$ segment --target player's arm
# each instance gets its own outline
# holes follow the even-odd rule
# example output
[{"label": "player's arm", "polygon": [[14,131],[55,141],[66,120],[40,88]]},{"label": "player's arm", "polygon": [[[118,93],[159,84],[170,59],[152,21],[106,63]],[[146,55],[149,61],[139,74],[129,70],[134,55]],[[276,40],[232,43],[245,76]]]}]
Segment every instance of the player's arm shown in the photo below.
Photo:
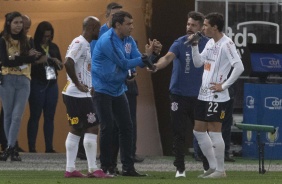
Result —
[{"label": "player's arm", "polygon": [[87,92],[89,91],[87,86],[84,85],[80,83],[76,75],[75,68],[75,63],[73,59],[69,57],[67,57],[65,63],[64,63],[66,71],[69,77],[70,77],[72,81],[79,90],[83,92]]},{"label": "player's arm", "polygon": [[201,59],[201,54],[200,56],[198,45],[194,45],[196,46],[192,46],[192,55],[194,66],[198,68],[202,66],[203,66],[204,62],[205,61]]}]

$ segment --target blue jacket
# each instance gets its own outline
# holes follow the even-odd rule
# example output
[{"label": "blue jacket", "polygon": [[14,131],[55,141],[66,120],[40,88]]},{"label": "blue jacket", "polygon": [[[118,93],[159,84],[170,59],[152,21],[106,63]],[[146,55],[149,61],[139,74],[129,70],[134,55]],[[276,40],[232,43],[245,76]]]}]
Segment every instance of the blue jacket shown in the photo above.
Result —
[{"label": "blue jacket", "polygon": [[122,40],[118,37],[113,28],[102,35],[98,40],[95,46],[92,57],[92,83],[95,91],[113,96],[119,96],[124,93],[127,89],[125,82],[128,74],[128,70],[133,68],[137,66],[144,67],[141,57],[141,55],[134,40],[131,36],[127,37]]}]

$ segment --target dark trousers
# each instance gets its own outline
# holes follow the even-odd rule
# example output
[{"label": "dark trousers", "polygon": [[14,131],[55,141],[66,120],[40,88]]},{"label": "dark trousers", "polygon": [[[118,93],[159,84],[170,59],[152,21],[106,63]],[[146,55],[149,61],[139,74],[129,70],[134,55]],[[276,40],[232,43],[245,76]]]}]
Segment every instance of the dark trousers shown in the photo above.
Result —
[{"label": "dark trousers", "polygon": [[58,87],[57,83],[54,83],[47,85],[38,80],[34,79],[31,82],[31,90],[29,98],[30,116],[28,123],[27,131],[28,139],[28,143],[29,149],[35,149],[37,135],[40,117],[42,112],[44,117],[44,124],[43,126],[45,142],[46,151],[53,149],[53,143],[54,123],[54,119],[58,98]]},{"label": "dark trousers", "polygon": [[[126,98],[127,96],[130,111],[131,121],[132,119],[133,130],[133,134],[132,151],[132,155],[133,157],[136,155],[137,145],[136,147],[137,137],[137,119],[136,115],[137,111],[137,96],[136,94],[126,93]],[[112,147],[113,153],[112,159],[114,168],[115,167],[117,166],[117,160],[119,149],[119,141],[118,137],[119,133],[119,130],[116,124],[114,124],[113,133],[113,143]]]},{"label": "dark trousers", "polygon": [[190,126],[191,128],[191,136],[192,134],[193,136],[192,131],[194,124],[194,109],[197,97],[187,97],[171,94],[170,97],[171,104],[171,108],[170,112],[172,125],[173,133],[173,151],[175,158],[173,165],[180,171],[184,171],[185,169],[185,165],[184,161],[186,145],[185,144],[185,140],[187,132],[187,127]]},{"label": "dark trousers", "polygon": [[106,168],[113,167],[113,162],[112,158],[113,152],[112,148],[113,142],[113,129],[115,122],[117,126],[119,131],[119,140],[122,168],[124,170],[134,169],[134,164],[132,156],[132,143],[133,139],[132,134],[132,123],[130,115],[129,107],[127,99],[125,93],[120,96],[114,97],[103,93],[95,92],[94,97],[94,102],[96,105],[97,114],[99,118],[100,124],[100,155],[101,169]]}]

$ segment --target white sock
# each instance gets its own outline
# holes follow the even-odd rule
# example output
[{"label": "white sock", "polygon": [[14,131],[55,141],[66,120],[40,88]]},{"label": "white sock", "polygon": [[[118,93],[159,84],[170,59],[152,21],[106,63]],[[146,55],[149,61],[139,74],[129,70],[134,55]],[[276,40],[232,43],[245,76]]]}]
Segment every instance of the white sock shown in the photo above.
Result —
[{"label": "white sock", "polygon": [[79,140],[80,140],[80,136],[75,135],[69,132],[67,137],[66,140],[65,144],[66,148],[66,171],[71,172],[73,172],[75,169],[75,162],[78,150]]},{"label": "white sock", "polygon": [[193,132],[203,153],[204,155],[207,159],[209,163],[209,165],[211,169],[215,169],[216,167],[216,160],[214,151],[212,147],[212,142],[210,137],[207,132],[200,132],[193,130]]},{"label": "white sock", "polygon": [[220,132],[209,132],[210,137],[212,141],[215,155],[217,162],[217,166],[216,170],[223,172],[224,170],[224,155],[225,145],[224,141],[222,137],[222,133]]},{"label": "white sock", "polygon": [[83,143],[87,159],[88,165],[88,172],[92,173],[94,171],[98,168],[96,163],[97,147],[97,135],[95,134],[89,133],[85,133]]}]

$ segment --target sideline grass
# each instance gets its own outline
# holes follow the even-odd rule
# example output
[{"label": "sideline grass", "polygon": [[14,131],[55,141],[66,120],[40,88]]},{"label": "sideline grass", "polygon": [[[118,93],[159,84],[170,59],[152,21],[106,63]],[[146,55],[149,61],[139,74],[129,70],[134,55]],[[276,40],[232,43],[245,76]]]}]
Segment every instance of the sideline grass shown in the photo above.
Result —
[{"label": "sideline grass", "polygon": [[186,178],[174,178],[175,172],[145,172],[150,175],[147,177],[138,178],[130,177],[124,177],[120,176],[110,179],[81,178],[63,178],[63,171],[0,171],[0,183],[7,184],[78,184],[87,184],[91,183],[100,184],[186,184],[188,183],[199,184],[256,184],[260,183],[267,184],[282,184],[282,176],[281,172],[267,172],[264,174],[260,174],[257,172],[237,171],[233,171],[227,172],[228,177],[221,179],[198,179],[197,176],[202,173],[200,171],[186,172]]}]

